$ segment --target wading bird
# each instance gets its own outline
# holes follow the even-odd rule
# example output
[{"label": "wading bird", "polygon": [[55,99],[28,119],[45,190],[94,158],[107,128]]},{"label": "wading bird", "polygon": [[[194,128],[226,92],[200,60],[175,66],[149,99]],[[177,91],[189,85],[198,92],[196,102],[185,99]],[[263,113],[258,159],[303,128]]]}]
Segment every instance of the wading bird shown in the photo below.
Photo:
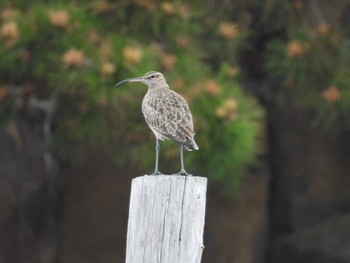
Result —
[{"label": "wading bird", "polygon": [[158,169],[159,150],[160,150],[159,140],[169,139],[177,142],[179,146],[181,166],[181,171],[177,174],[184,175],[189,175],[185,170],[183,156],[183,148],[190,151],[199,149],[194,139],[193,123],[192,116],[187,103],[183,97],[174,91],[170,89],[162,73],[150,71],[142,77],[126,79],[115,85],[116,86],[131,82],[142,82],[148,86],[148,90],[142,102],[142,111],[148,125],[155,135],[156,139],[156,157],[155,170],[152,175],[157,175],[161,174]]}]

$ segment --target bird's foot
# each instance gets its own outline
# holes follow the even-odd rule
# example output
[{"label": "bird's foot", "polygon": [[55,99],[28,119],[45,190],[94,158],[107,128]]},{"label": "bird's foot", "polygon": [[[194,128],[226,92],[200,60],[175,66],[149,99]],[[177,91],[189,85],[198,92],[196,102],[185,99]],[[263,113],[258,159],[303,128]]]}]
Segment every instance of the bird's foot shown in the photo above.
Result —
[{"label": "bird's foot", "polygon": [[191,176],[193,175],[188,173],[183,169],[178,173],[176,174],[178,175],[187,176]]},{"label": "bird's foot", "polygon": [[157,170],[153,172],[150,176],[154,176],[161,175],[163,174],[159,171]]}]

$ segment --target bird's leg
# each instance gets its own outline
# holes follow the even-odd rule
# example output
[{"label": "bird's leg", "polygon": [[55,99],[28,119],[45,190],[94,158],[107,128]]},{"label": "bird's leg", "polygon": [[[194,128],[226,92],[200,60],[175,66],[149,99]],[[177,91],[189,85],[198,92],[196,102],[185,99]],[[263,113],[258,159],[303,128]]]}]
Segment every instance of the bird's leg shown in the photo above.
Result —
[{"label": "bird's leg", "polygon": [[177,174],[180,175],[184,175],[191,176],[191,174],[188,174],[185,170],[184,165],[183,150],[183,146],[181,143],[179,147],[180,155],[181,167],[181,171]]},{"label": "bird's leg", "polygon": [[158,165],[159,153],[160,147],[159,143],[159,139],[157,137],[156,139],[156,156],[155,169],[154,173],[151,175],[160,175],[161,173],[158,169]]}]

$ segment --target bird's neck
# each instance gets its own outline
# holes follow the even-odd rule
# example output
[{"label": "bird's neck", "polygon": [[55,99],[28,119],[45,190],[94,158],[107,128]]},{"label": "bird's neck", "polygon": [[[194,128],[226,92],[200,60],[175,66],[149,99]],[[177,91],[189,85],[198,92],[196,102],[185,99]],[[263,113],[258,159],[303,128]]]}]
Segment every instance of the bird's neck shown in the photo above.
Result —
[{"label": "bird's neck", "polygon": [[169,89],[169,87],[167,83],[163,83],[161,84],[153,85],[149,85],[148,87],[148,91],[154,91],[160,89]]}]

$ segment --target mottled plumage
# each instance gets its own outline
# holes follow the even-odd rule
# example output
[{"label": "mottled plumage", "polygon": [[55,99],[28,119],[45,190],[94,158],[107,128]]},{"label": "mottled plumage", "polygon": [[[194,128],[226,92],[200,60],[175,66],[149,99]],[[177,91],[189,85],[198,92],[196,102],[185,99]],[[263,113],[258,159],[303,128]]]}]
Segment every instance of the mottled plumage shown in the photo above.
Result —
[{"label": "mottled plumage", "polygon": [[172,140],[180,144],[181,169],[180,174],[187,174],[184,168],[183,159],[183,146],[187,151],[198,150],[198,147],[194,139],[193,122],[192,115],[184,98],[174,91],[170,89],[163,75],[158,72],[153,71],[146,73],[142,78],[134,78],[125,80],[117,84],[117,86],[128,82],[142,82],[148,85],[148,90],[142,102],[142,111],[146,121],[156,137],[156,168],[154,174],[161,174],[158,170],[158,164],[159,144],[158,140],[162,140],[167,139]]}]

